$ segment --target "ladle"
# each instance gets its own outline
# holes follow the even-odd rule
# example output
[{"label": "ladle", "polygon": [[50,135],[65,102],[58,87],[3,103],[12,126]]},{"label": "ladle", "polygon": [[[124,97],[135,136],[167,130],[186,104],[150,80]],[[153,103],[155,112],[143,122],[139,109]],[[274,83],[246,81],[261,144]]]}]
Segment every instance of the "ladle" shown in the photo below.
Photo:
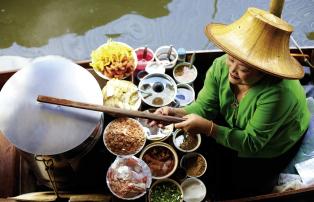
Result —
[{"label": "ladle", "polygon": [[125,116],[130,117],[143,118],[153,120],[166,122],[171,123],[178,123],[183,121],[186,119],[178,117],[161,115],[150,113],[142,112],[140,111],[128,110],[117,108],[94,104],[75,101],[66,99],[62,99],[54,97],[40,95],[37,97],[37,101],[40,102],[65,106],[76,108],[84,109],[103,112],[112,114],[118,116]]}]

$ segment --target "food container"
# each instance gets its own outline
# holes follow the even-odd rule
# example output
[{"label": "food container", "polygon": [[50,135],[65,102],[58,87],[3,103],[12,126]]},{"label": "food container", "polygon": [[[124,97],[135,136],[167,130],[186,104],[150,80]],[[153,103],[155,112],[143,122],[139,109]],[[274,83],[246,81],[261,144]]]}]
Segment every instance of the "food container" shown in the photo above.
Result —
[{"label": "food container", "polygon": [[151,48],[146,48],[147,52],[146,51],[146,55],[144,55],[145,49],[145,47],[138,47],[140,48],[136,48],[135,51],[137,58],[138,62],[137,65],[136,70],[138,70],[140,71],[145,69],[146,65],[150,62],[154,60],[154,54],[153,50],[149,49]]},{"label": "food container", "polygon": [[206,195],[206,186],[200,179],[193,177],[185,179],[181,184],[181,187],[183,191],[183,200],[186,202],[202,202],[204,199]]},{"label": "food container", "polygon": [[[148,119],[143,119],[139,118],[139,122],[141,123],[144,128],[146,135],[147,140],[154,141],[163,141],[167,139],[172,133],[174,128],[174,125],[172,124],[167,125],[163,128],[161,128],[156,125],[152,127],[147,124],[148,123]],[[152,113],[156,110],[154,109],[150,109],[148,110],[144,111],[148,113]]]},{"label": "food container", "polygon": [[180,185],[175,181],[171,179],[167,178],[166,179],[162,179],[155,181],[149,191],[148,197],[148,201],[151,202],[171,201],[172,202],[183,202],[183,191]]},{"label": "food container", "polygon": [[29,67],[23,68],[17,72],[6,82],[1,91],[0,102],[0,130],[4,135],[19,151],[27,162],[30,168],[35,175],[39,184],[52,188],[50,177],[47,172],[43,160],[46,160],[53,164],[54,182],[59,189],[66,189],[72,186],[80,179],[74,177],[81,162],[81,158],[89,152],[94,146],[101,136],[103,129],[103,113],[95,111],[74,108],[44,103],[39,103],[37,100],[38,95],[44,95],[90,103],[99,104],[103,103],[101,89],[95,78],[85,69],[68,59],[58,56],[45,56],[36,58],[32,60]]},{"label": "food container", "polygon": [[164,64],[159,62],[153,61],[154,62],[149,62],[146,67],[145,70],[148,74],[157,73],[159,73],[164,74],[165,72],[165,66]]},{"label": "food container", "polygon": [[155,142],[146,146],[143,150],[140,155],[140,158],[144,160],[148,165],[152,173],[152,178],[155,179],[163,179],[168,177],[172,175],[175,171],[177,167],[178,163],[178,157],[176,151],[170,145],[163,142]]},{"label": "food container", "polygon": [[190,135],[186,133],[182,130],[181,129],[177,129],[173,134],[173,143],[177,149],[183,152],[192,152],[199,148],[199,147],[201,143],[201,136],[200,134],[194,135]]},{"label": "food container", "polygon": [[140,96],[143,101],[143,102],[152,107],[159,107],[167,105],[174,101],[175,97],[177,93],[177,87],[175,81],[169,76],[165,74],[155,73],[151,74],[149,74],[143,78],[140,82],[138,86],[138,88],[140,92]]},{"label": "food container", "polygon": [[[156,61],[164,64],[166,69],[170,69],[174,67],[176,64],[178,59],[178,55],[177,51],[174,47],[168,46],[160,46],[155,52],[155,59]],[[169,53],[171,47],[171,51],[169,55]],[[168,55],[170,56],[168,59]]]},{"label": "food container", "polygon": [[133,156],[127,157],[117,157],[116,159],[109,168],[107,172],[106,178],[106,182],[110,191],[119,198],[127,200],[133,200],[141,197],[145,195],[146,191],[150,186],[152,181],[151,174],[150,170],[146,163],[140,159]]},{"label": "food container", "polygon": [[183,107],[188,105],[194,101],[195,99],[195,92],[193,88],[188,84],[183,84],[181,83],[177,85],[177,91],[176,98],[175,98],[179,103],[180,107]]},{"label": "food container", "polygon": [[141,124],[135,119],[131,118],[121,117],[123,118],[118,118],[110,122],[106,127],[104,131],[104,135],[103,137],[104,143],[106,147],[111,153],[115,155],[120,156],[134,155],[141,151],[145,144],[146,138],[144,130]]},{"label": "food container", "polygon": [[183,155],[180,161],[180,166],[186,170],[188,178],[189,177],[200,177],[206,172],[207,166],[207,162],[203,155],[202,155],[199,153],[193,152]]},{"label": "food container", "polygon": [[185,62],[177,65],[173,68],[173,77],[178,84],[181,83],[188,84],[192,84],[197,77],[198,74],[197,69],[193,64],[191,68],[189,67],[190,63]]},{"label": "food container", "polygon": [[104,79],[108,80],[114,78],[120,79],[124,79],[132,75],[138,63],[136,54],[132,47],[131,47],[125,43],[113,41],[108,41],[108,42],[100,46],[95,50],[91,54],[91,62],[90,64],[93,68],[97,75]]},{"label": "food container", "polygon": [[140,108],[141,104],[141,99],[139,95],[137,86],[131,82],[130,81],[115,79],[110,79],[106,84],[102,90],[104,105],[107,106],[130,110],[137,110]]},{"label": "food container", "polygon": [[148,74],[145,70],[140,70],[142,71],[138,71],[136,75],[137,80],[140,81]]}]

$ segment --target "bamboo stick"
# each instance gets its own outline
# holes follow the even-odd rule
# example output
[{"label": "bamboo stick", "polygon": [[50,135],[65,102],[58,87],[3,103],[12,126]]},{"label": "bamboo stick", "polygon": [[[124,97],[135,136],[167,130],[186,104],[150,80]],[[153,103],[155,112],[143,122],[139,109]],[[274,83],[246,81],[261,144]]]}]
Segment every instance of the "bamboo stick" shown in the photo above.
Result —
[{"label": "bamboo stick", "polygon": [[184,121],[186,119],[178,117],[161,115],[150,113],[138,111],[121,109],[120,108],[108,107],[106,106],[87,103],[80,102],[64,99],[62,99],[54,97],[40,95],[37,97],[37,101],[45,103],[53,104],[71,107],[90,110],[103,112],[112,114],[118,116],[123,116],[141,118],[172,123],[176,123]]}]

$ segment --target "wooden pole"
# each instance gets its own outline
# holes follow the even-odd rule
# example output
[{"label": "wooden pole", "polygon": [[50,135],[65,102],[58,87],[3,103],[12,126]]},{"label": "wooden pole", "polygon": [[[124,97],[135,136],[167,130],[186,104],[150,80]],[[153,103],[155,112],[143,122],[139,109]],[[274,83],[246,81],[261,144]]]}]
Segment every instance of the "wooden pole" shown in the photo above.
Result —
[{"label": "wooden pole", "polygon": [[269,9],[270,13],[271,13],[280,18],[281,17],[282,9],[283,11],[284,1],[286,0],[271,0],[270,4],[270,8]]}]

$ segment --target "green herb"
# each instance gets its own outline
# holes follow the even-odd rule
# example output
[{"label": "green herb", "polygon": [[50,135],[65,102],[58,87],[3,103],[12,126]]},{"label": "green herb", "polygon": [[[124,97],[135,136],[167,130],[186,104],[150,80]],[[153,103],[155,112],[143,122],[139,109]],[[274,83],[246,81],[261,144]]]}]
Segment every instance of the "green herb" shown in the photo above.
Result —
[{"label": "green herb", "polygon": [[180,202],[182,199],[182,195],[180,189],[174,184],[170,182],[164,182],[157,184],[152,191],[151,196],[151,201],[154,202]]}]

